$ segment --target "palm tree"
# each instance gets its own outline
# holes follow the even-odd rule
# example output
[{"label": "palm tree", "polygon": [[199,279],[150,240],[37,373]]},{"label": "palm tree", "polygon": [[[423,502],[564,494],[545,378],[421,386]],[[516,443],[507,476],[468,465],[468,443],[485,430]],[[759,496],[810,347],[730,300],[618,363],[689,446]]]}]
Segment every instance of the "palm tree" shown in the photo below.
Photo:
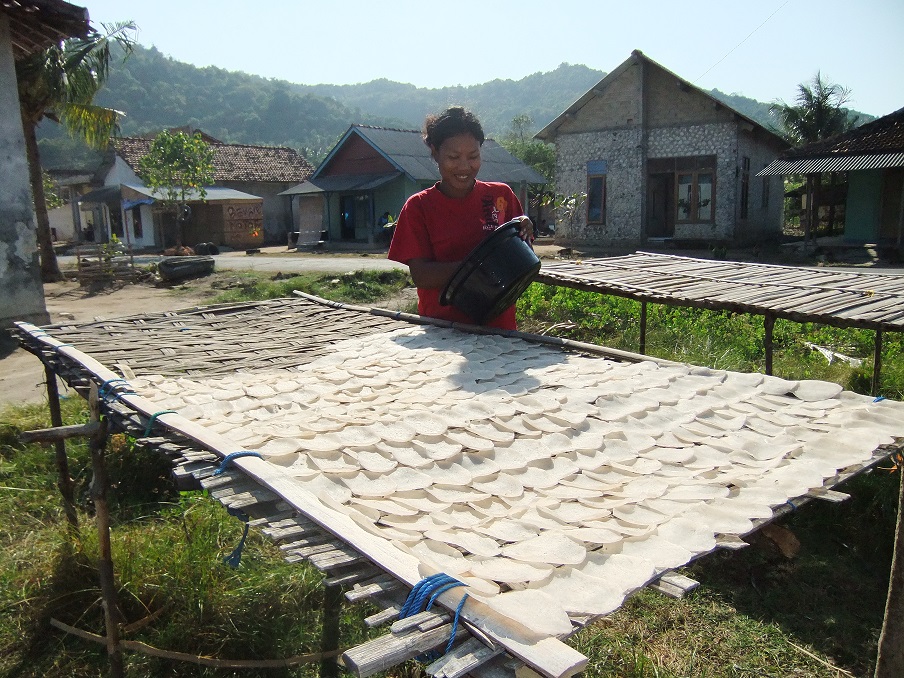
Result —
[{"label": "palm tree", "polygon": [[[794,146],[821,141],[853,129],[860,118],[852,115],[843,107],[850,99],[850,89],[837,84],[824,81],[818,71],[811,82],[799,84],[794,106],[777,100],[770,107],[770,112],[779,123],[778,133]],[[823,191],[822,172],[807,175],[807,191],[809,196],[804,238],[805,242],[818,230],[819,208]],[[835,202],[833,198],[829,208],[827,230],[829,234],[833,233],[835,218]],[[829,179],[830,192],[835,192],[836,174],[831,171]]]},{"label": "palm tree", "polygon": [[36,129],[41,120],[48,118],[64,125],[73,135],[81,137],[91,146],[103,149],[117,128],[119,112],[93,105],[93,99],[108,77],[113,45],[120,45],[126,57],[131,52],[136,25],[132,22],[122,22],[114,24],[103,24],[103,33],[92,28],[86,37],[69,39],[45,50],[27,56],[16,63],[21,115],[24,130],[31,185],[35,206],[42,279],[46,282],[58,280],[62,277],[53,247],[43,185]]},{"label": "palm tree", "polygon": [[817,72],[812,81],[798,85],[798,92],[793,106],[778,100],[770,106],[770,113],[777,118],[780,124],[779,131],[793,146],[823,140],[854,128],[858,120],[857,116],[851,117],[843,106],[850,100],[850,89],[834,83],[829,83],[822,80],[821,73]]}]

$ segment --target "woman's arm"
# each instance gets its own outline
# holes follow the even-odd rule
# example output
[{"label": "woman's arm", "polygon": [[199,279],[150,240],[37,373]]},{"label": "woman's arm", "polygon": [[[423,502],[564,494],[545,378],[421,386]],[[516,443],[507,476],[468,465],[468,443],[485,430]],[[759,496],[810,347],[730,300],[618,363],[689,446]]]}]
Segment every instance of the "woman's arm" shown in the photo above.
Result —
[{"label": "woman's arm", "polygon": [[420,258],[407,261],[413,282],[418,288],[433,289],[443,289],[449,280],[458,268],[461,262],[441,262]]}]

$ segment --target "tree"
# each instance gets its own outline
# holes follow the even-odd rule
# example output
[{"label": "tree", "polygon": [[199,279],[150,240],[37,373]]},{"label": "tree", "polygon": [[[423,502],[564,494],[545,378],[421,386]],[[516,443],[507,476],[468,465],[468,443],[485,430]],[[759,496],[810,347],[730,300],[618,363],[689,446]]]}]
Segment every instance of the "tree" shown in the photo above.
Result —
[{"label": "tree", "polygon": [[120,113],[92,104],[94,97],[107,79],[112,58],[111,49],[113,44],[121,45],[127,57],[132,47],[135,25],[131,22],[103,25],[103,33],[92,28],[86,37],[66,40],[43,51],[26,56],[16,63],[17,81],[30,178],[35,208],[42,279],[46,282],[58,280],[62,277],[53,247],[45,199],[36,131],[37,126],[45,117],[63,124],[72,135],[80,137],[95,148],[105,148],[110,137],[116,130]]},{"label": "tree", "polygon": [[794,106],[777,100],[770,107],[770,113],[780,122],[779,133],[793,146],[823,140],[854,128],[859,120],[859,116],[851,116],[844,106],[850,99],[850,89],[837,84],[824,82],[819,71],[811,81],[799,84]]},{"label": "tree", "polygon": [[531,185],[528,189],[528,210],[533,209],[533,213],[540,222],[536,225],[535,230],[540,228],[542,224],[542,208],[549,205],[554,196],[553,187],[555,167],[555,148],[551,145],[541,141],[533,139],[532,118],[526,114],[521,114],[512,119],[510,130],[502,137],[501,145],[514,156],[540,173],[547,179],[547,184],[541,186]]},{"label": "tree", "polygon": [[213,151],[197,132],[191,136],[183,132],[162,131],[152,142],[149,153],[140,159],[138,174],[149,187],[160,193],[160,200],[169,211],[175,214],[179,227],[177,231],[177,245],[182,246],[182,227],[191,215],[187,204],[189,197],[202,200],[207,196],[205,186],[213,183]]},{"label": "tree", "polygon": [[[853,129],[859,120],[859,116],[851,116],[844,106],[850,99],[850,89],[837,84],[824,81],[818,71],[811,82],[799,84],[794,106],[778,101],[770,105],[770,113],[780,123],[778,131],[792,146],[821,141]],[[804,237],[805,242],[818,230],[821,198],[823,193],[823,174],[819,172],[807,175],[807,189],[809,196]],[[835,199],[830,201],[827,230],[830,235],[833,231],[835,219]],[[836,174],[832,171],[829,175],[830,190],[834,193]]]}]

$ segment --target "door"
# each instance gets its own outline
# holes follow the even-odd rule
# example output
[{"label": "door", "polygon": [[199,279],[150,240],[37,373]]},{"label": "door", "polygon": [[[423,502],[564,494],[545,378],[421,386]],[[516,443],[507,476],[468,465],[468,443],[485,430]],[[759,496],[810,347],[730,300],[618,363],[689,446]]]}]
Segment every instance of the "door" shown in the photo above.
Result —
[{"label": "door", "polygon": [[674,237],[674,217],[672,205],[674,189],[673,184],[674,174],[668,173],[649,174],[648,181],[647,210],[647,237],[653,238]]},{"label": "door", "polygon": [[342,240],[355,240],[356,213],[354,196],[348,195],[340,196],[340,236]]}]

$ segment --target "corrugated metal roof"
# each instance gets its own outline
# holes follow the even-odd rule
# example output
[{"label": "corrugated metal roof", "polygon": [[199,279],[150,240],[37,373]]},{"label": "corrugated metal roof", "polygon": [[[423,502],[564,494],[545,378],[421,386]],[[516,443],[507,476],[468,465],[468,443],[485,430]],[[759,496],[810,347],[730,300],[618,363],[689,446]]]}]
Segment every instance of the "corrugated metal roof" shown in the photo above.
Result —
[{"label": "corrugated metal roof", "polygon": [[311,179],[278,194],[279,195],[297,195],[341,191],[357,191],[371,190],[388,182],[402,175],[401,171],[386,175],[336,175]]},{"label": "corrugated metal roof", "polygon": [[790,159],[779,159],[775,160],[757,174],[757,176],[800,174],[824,172],[835,172],[900,167],[904,167],[904,152],[900,153],[891,153],[851,156]]}]

